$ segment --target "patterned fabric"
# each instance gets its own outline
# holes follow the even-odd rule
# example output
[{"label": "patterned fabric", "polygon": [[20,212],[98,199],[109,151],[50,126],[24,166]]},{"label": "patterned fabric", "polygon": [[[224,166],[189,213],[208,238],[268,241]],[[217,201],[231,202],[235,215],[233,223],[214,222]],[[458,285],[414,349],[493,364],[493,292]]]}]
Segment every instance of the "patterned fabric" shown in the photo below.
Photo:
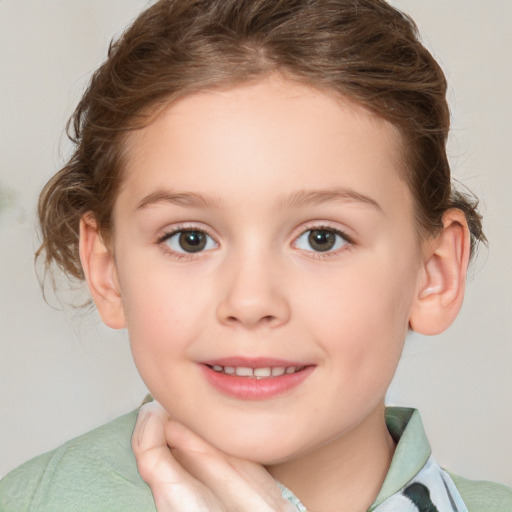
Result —
[{"label": "patterned fabric", "polygon": [[282,496],[296,506],[297,511],[302,512],[307,512],[306,508],[304,506],[296,496],[289,489],[279,482],[277,482],[277,483],[281,490]]},{"label": "patterned fabric", "polygon": [[[448,473],[441,469],[431,456],[424,467],[413,477],[409,483],[372,510],[376,512],[469,512]],[[307,510],[297,497],[287,488],[279,483],[283,497],[289,500],[299,512],[307,512]]]},{"label": "patterned fabric", "polygon": [[469,512],[454,484],[451,478],[446,471],[442,470],[431,456],[425,465],[420,471],[406,486],[386,500],[374,509],[375,512]]}]

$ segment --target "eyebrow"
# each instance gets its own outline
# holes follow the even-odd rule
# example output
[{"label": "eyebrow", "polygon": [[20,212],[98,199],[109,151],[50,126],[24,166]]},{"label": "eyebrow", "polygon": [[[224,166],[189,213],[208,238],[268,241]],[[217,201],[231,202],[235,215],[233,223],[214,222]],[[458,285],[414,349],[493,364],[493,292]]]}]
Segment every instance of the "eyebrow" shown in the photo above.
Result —
[{"label": "eyebrow", "polygon": [[176,193],[166,190],[158,190],[147,195],[137,205],[136,209],[140,210],[152,205],[160,203],[170,203],[179,206],[183,206],[196,207],[200,206],[210,208],[217,208],[221,203],[220,199],[216,197],[204,195],[192,192],[186,192]]},{"label": "eyebrow", "polygon": [[301,190],[293,193],[285,197],[281,200],[281,204],[297,207],[309,205],[318,205],[327,202],[341,202],[345,203],[350,202],[362,203],[371,206],[383,214],[383,210],[379,203],[370,197],[355,191],[349,188],[335,188],[337,189],[313,190]]},{"label": "eyebrow", "polygon": [[[328,202],[355,202],[370,206],[383,213],[382,207],[373,199],[367,196],[348,188],[335,188],[337,189],[305,190],[300,190],[288,195],[282,197],[278,203],[280,207],[300,207],[310,205],[319,205]],[[182,192],[178,193],[167,190],[158,190],[145,196],[138,204],[136,208],[138,210],[160,203],[169,203],[185,207],[197,207],[218,208],[221,204],[220,198],[191,192]]]}]

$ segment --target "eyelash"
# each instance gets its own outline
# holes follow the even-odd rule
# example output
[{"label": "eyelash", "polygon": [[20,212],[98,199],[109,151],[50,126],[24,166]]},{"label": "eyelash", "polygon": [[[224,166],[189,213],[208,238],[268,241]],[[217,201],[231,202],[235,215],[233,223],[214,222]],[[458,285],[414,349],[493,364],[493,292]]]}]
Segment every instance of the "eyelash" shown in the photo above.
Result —
[{"label": "eyelash", "polygon": [[299,239],[309,232],[316,231],[323,231],[331,233],[341,238],[344,243],[342,246],[334,250],[323,251],[313,251],[315,250],[306,251],[309,257],[316,259],[325,259],[331,257],[337,256],[341,253],[351,248],[354,244],[354,239],[341,230],[328,225],[311,224],[301,228],[300,234],[294,238],[293,244],[295,245]]},{"label": "eyelash", "polygon": [[195,253],[194,252],[178,251],[171,249],[165,242],[169,241],[174,236],[180,233],[194,232],[201,233],[209,237],[218,247],[218,243],[214,239],[204,228],[200,228],[192,225],[177,225],[176,227],[164,233],[156,240],[156,244],[160,246],[164,252],[173,256],[178,261],[193,259],[203,252],[202,250]]},{"label": "eyelash", "polygon": [[[202,250],[195,252],[177,251],[172,249],[165,243],[173,237],[180,233],[193,232],[201,233],[209,237],[218,247],[218,242],[203,228],[187,225],[178,225],[173,229],[159,236],[155,243],[162,247],[163,251],[173,256],[178,261],[188,260],[193,259],[204,252],[207,252],[212,249]],[[315,259],[322,259],[338,255],[339,253],[348,249],[355,244],[353,239],[342,231],[331,226],[314,224],[301,229],[300,234],[294,237],[293,244],[294,247],[300,238],[309,232],[316,231],[323,231],[331,233],[342,239],[343,245],[335,250],[318,251],[310,250],[303,250],[311,257]]]}]

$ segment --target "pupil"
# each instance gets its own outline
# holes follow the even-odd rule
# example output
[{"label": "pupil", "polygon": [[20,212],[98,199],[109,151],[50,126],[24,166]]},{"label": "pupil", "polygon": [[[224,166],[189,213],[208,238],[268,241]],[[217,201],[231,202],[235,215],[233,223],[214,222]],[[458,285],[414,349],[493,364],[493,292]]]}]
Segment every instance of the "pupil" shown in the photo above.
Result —
[{"label": "pupil", "polygon": [[179,241],[180,246],[184,251],[189,252],[198,252],[205,248],[206,242],[206,237],[203,232],[195,231],[185,231],[180,234]]},{"label": "pupil", "polygon": [[312,230],[309,235],[308,239],[311,246],[315,251],[324,252],[330,250],[334,246],[335,242],[335,236],[332,232],[324,230]]}]

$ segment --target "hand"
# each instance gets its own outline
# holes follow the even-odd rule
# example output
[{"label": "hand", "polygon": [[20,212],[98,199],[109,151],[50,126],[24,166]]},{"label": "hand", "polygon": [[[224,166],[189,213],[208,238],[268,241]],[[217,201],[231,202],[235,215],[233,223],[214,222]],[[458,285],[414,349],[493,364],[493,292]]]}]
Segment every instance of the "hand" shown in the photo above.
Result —
[{"label": "hand", "polygon": [[262,465],[230,456],[216,449],[183,425],[170,419],[165,410],[155,401],[141,407],[132,438],[132,445],[140,475],[150,487],[159,512],[297,512],[295,506],[283,498],[276,482]]}]

